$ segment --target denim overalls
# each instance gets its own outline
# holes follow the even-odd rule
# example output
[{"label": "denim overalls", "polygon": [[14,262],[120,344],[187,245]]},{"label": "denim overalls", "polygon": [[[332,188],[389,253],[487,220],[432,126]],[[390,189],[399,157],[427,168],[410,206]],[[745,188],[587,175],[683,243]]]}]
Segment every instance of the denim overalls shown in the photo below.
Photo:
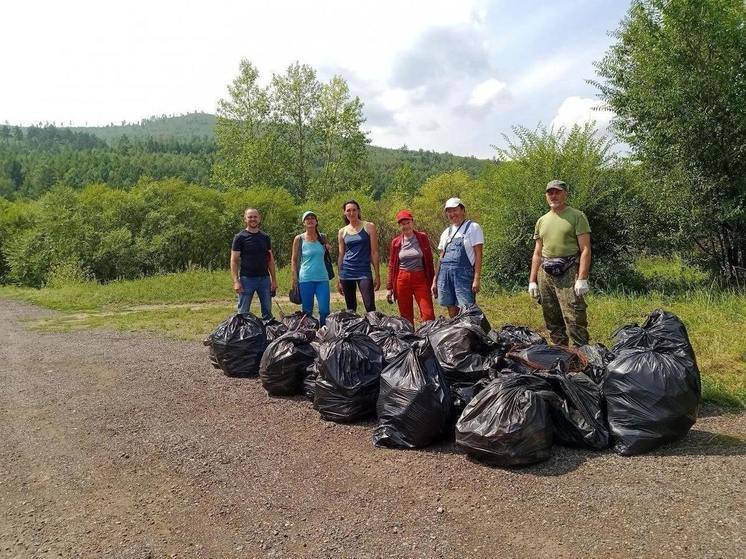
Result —
[{"label": "denim overalls", "polygon": [[438,287],[439,303],[443,306],[465,306],[475,304],[475,299],[472,287],[474,276],[474,268],[468,257],[464,244],[464,238],[472,222],[467,219],[462,236],[453,238],[446,247],[444,255],[440,262],[439,274],[437,283]]}]

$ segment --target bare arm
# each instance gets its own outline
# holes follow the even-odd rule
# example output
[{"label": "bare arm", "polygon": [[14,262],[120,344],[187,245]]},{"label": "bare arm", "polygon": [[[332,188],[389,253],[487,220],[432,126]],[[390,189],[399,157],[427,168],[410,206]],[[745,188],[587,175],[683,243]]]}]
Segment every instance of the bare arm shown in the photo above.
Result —
[{"label": "bare arm", "polygon": [[241,293],[242,289],[239,278],[240,260],[240,251],[231,250],[230,259],[230,265],[231,275],[233,282],[233,288],[236,293]]},{"label": "bare arm", "polygon": [[474,245],[474,246],[473,247],[475,253],[474,272],[474,277],[472,286],[472,290],[475,294],[480,291],[481,283],[481,270],[482,266],[483,246],[482,244]]},{"label": "bare arm", "polygon": [[441,250],[439,259],[434,264],[434,275],[431,287],[431,291],[433,295],[436,299],[438,296],[437,284],[439,272],[440,262],[444,256],[445,252]]},{"label": "bare arm", "polygon": [[541,256],[543,245],[542,239],[537,239],[532,257],[531,264],[531,268],[530,272],[529,283],[536,283],[538,276],[538,271],[541,264]]},{"label": "bare arm", "polygon": [[292,247],[291,264],[291,273],[293,287],[299,280],[299,271],[300,249],[300,234],[294,238]]},{"label": "bare arm", "polygon": [[341,275],[343,258],[344,256],[345,246],[343,238],[344,232],[344,227],[338,231],[338,270],[339,272],[337,286],[338,291],[341,295],[343,293],[340,275]]},{"label": "bare arm", "polygon": [[591,249],[590,234],[586,233],[577,236],[577,238],[580,250],[580,262],[579,266],[578,279],[584,280],[588,279],[591,261]]},{"label": "bare arm", "polygon": [[379,243],[377,230],[375,224],[371,223],[367,223],[366,228],[371,240],[371,261],[373,265],[374,283],[374,290],[378,290],[380,287],[380,264]]},{"label": "bare arm", "polygon": [[276,292],[278,285],[276,275],[276,269],[275,260],[271,249],[269,252],[268,269],[270,273],[271,281],[271,291]]}]

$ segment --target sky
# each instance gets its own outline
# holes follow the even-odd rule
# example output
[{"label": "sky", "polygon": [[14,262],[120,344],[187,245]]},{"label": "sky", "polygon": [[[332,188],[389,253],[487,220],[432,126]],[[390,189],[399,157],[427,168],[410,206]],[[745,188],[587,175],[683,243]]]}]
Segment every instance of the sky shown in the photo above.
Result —
[{"label": "sky", "polygon": [[586,82],[596,77],[592,62],[600,60],[612,42],[609,32],[617,28],[629,6],[629,0],[416,0],[386,0],[247,1],[210,0],[104,2],[83,0],[4,2],[0,10],[0,74],[4,78],[0,93],[0,122],[23,125],[45,122],[78,126],[136,122],[152,115],[215,112],[218,99],[227,95],[226,87],[237,75],[241,58],[249,59],[259,70],[263,84],[296,61],[313,66],[321,82],[340,74],[364,104],[365,126],[373,145],[430,150],[491,158],[514,126],[568,126],[593,120],[603,132],[614,115],[600,106],[596,88]]}]

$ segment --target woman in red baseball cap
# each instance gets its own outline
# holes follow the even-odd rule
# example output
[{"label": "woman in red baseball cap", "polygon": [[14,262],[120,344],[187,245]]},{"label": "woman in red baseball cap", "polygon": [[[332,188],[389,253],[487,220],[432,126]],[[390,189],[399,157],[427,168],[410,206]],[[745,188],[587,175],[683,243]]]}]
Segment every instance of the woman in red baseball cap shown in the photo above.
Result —
[{"label": "woman in red baseball cap", "polygon": [[422,322],[435,319],[431,290],[430,287],[434,277],[433,256],[429,238],[426,233],[414,230],[414,219],[410,210],[401,210],[396,217],[402,234],[391,240],[388,264],[387,299],[391,303],[396,299],[401,316],[414,323],[413,298],[418,305]]}]

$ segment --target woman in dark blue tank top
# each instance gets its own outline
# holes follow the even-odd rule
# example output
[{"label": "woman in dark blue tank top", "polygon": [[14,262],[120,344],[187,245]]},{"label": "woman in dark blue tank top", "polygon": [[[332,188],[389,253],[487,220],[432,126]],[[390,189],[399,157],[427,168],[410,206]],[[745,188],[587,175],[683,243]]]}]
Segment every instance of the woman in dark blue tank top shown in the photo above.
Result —
[{"label": "woman in dark blue tank top", "polygon": [[339,230],[338,237],[339,256],[338,261],[339,272],[338,291],[344,295],[347,308],[353,311],[357,310],[356,288],[360,290],[361,295],[366,311],[375,310],[375,292],[380,286],[378,236],[375,224],[361,220],[359,203],[351,199],[343,205],[344,217],[346,226]]}]

